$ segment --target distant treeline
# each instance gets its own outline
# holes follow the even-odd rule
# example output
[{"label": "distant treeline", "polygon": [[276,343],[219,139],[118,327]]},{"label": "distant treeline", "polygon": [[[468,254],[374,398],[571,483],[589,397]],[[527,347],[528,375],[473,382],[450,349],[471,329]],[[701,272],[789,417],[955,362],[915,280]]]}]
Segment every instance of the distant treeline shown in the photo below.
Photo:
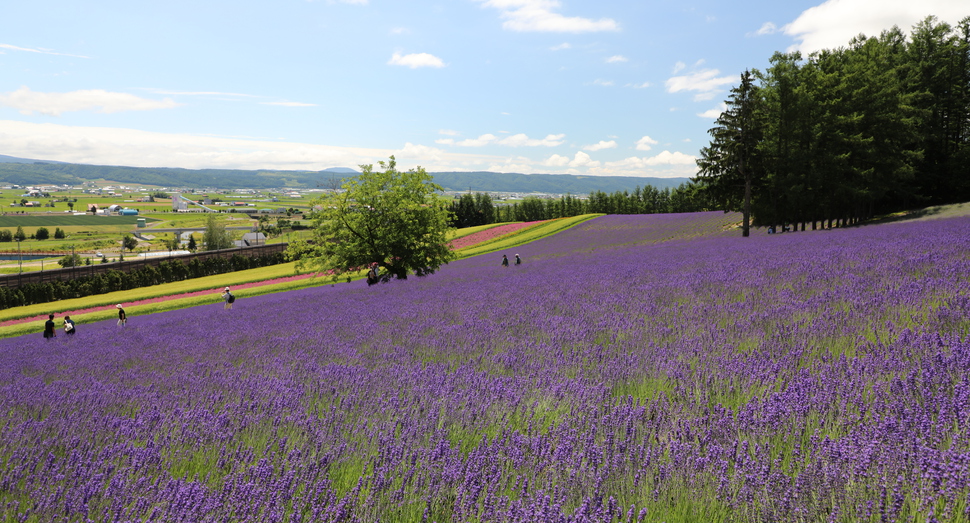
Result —
[{"label": "distant treeline", "polygon": [[693,212],[709,210],[709,205],[696,183],[684,183],[678,187],[659,189],[651,186],[635,187],[633,191],[618,191],[611,193],[597,191],[592,193],[585,199],[567,195],[555,198],[526,197],[523,201],[507,205],[496,205],[488,193],[467,193],[451,204],[449,209],[453,214],[453,226],[461,228],[494,223],[544,220],[593,213],[616,214],[643,214]]},{"label": "distant treeline", "polygon": [[805,58],[799,53],[775,53],[767,70],[746,72],[739,87],[733,89],[726,108],[711,131],[712,142],[702,150],[698,180],[719,209],[743,211],[747,184],[753,225],[796,223],[852,223],[878,215],[923,206],[970,201],[970,17],[953,27],[930,17],[915,26],[908,38],[896,26],[877,37],[856,36],[846,47],[814,53]]},{"label": "distant treeline", "polygon": [[[265,189],[288,187],[309,189],[339,184],[343,178],[357,176],[356,172],[258,170],[154,168],[53,163],[0,163],[0,183],[27,185],[61,184],[80,185],[87,181],[110,180],[117,183],[151,185],[168,187],[238,189],[244,188]],[[686,181],[686,178],[666,178],[580,176],[556,174],[531,174],[480,172],[432,172],[435,183],[450,191],[508,192],[519,193],[587,194],[596,191],[632,190],[637,184],[646,184],[661,188],[673,187]]]}]

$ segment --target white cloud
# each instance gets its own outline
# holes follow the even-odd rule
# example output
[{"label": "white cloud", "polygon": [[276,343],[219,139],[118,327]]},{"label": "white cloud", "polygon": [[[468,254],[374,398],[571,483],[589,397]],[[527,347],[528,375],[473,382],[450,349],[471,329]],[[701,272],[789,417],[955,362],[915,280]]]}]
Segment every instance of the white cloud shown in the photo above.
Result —
[{"label": "white cloud", "polygon": [[558,0],[483,0],[482,6],[499,9],[504,20],[503,27],[509,30],[524,32],[564,32],[577,33],[607,31],[616,31],[620,29],[616,21],[608,18],[603,18],[596,20],[580,17],[567,17],[553,11],[562,5]]},{"label": "white cloud", "polygon": [[289,107],[315,107],[318,105],[313,103],[293,102],[279,101],[277,102],[261,102],[262,105],[280,106]]},{"label": "white cloud", "polygon": [[617,148],[617,143],[613,140],[608,141],[601,141],[595,144],[584,146],[583,150],[595,152],[599,150]]},{"label": "white cloud", "polygon": [[38,48],[28,48],[16,46],[8,44],[0,44],[0,49],[7,49],[17,51],[51,55],[72,57],[90,59],[87,56],[63,53],[56,52],[50,49]]},{"label": "white cloud", "polygon": [[439,134],[447,136],[456,136],[460,135],[459,131],[447,129],[442,129],[438,131]]},{"label": "white cloud", "polygon": [[39,113],[54,116],[58,116],[65,112],[88,110],[96,110],[102,113],[111,113],[127,111],[140,111],[173,108],[182,105],[168,98],[161,100],[146,99],[127,93],[110,92],[102,90],[83,90],[64,93],[46,93],[32,91],[25,85],[16,91],[0,94],[0,105],[17,109],[23,114]]},{"label": "white cloud", "polygon": [[404,55],[395,52],[387,63],[389,65],[396,65],[405,66],[414,69],[422,67],[427,67],[440,68],[445,67],[444,62],[439,58],[433,55],[426,53],[416,53]]},{"label": "white cloud", "polygon": [[568,42],[564,42],[564,43],[551,47],[550,50],[554,51],[565,50],[571,49],[572,46]]},{"label": "white cloud", "polygon": [[783,32],[797,40],[790,50],[798,50],[807,53],[827,48],[832,49],[846,46],[851,38],[861,33],[871,36],[877,36],[883,31],[897,24],[905,33],[914,25],[931,14],[953,26],[969,13],[966,1],[950,0],[921,0],[917,2],[910,0],[827,0],[821,4],[804,11],[793,21],[782,28]]},{"label": "white cloud", "polygon": [[697,116],[704,118],[712,119],[716,119],[720,116],[723,111],[727,109],[726,104],[722,103],[717,107],[710,109],[701,113],[697,113]]},{"label": "white cloud", "polygon": [[675,74],[686,68],[686,64],[683,62],[679,61],[677,62],[676,62],[674,67],[671,74]]},{"label": "white cloud", "polygon": [[505,138],[497,142],[498,144],[514,147],[539,147],[537,146],[552,147],[557,146],[562,144],[566,134],[547,135],[544,139],[530,139],[527,135],[520,133]]},{"label": "white cloud", "polygon": [[403,35],[410,34],[410,29],[403,27],[395,27],[397,28],[393,28],[388,32],[392,35]]},{"label": "white cloud", "polygon": [[696,157],[678,152],[672,152],[666,150],[651,157],[629,157],[620,161],[606,162],[607,167],[623,170],[634,169],[639,170],[651,167],[664,166],[696,166]]},{"label": "white cloud", "polygon": [[777,26],[772,22],[769,21],[764,23],[757,31],[753,33],[749,33],[749,36],[760,36],[772,34],[776,33],[778,30]]},{"label": "white cloud", "polygon": [[542,163],[544,165],[552,167],[563,167],[568,165],[570,161],[569,157],[556,154],[554,154]]},{"label": "white cloud", "polygon": [[716,69],[704,69],[686,75],[670,77],[665,83],[668,93],[674,93],[684,91],[692,91],[697,93],[694,97],[695,101],[711,100],[719,91],[721,87],[740,81],[735,76],[723,76],[719,77],[720,71]]},{"label": "white cloud", "polygon": [[239,97],[256,98],[257,96],[253,95],[227,92],[207,91],[176,91],[161,89],[154,89],[146,89],[155,94],[185,96],[207,96],[230,97]]},{"label": "white cloud", "polygon": [[462,147],[479,147],[487,145],[495,141],[497,136],[490,134],[484,134],[477,138],[471,139],[466,139],[459,142],[454,143],[454,145]]},{"label": "white cloud", "polygon": [[642,82],[644,83],[634,84],[627,84],[626,87],[630,87],[636,89],[641,89],[650,87],[652,84],[649,82]]},{"label": "white cloud", "polygon": [[455,143],[454,139],[449,138],[445,138],[443,139],[437,139],[436,138],[435,143],[442,145],[454,145]]},{"label": "white cloud", "polygon": [[610,80],[609,80],[598,79],[594,80],[593,85],[603,86],[605,87],[609,87],[614,85],[614,82]]},{"label": "white cloud", "polygon": [[664,151],[652,157],[644,159],[644,163],[649,166],[664,165],[696,165],[696,157],[678,152],[672,152],[665,150]]},{"label": "white cloud", "polygon": [[574,168],[579,167],[596,167],[600,165],[600,162],[592,160],[590,156],[582,151],[578,151],[575,155],[573,160],[569,162],[569,166]]},{"label": "white cloud", "polygon": [[652,149],[652,145],[658,144],[657,141],[648,136],[644,136],[636,142],[636,149],[643,151],[648,151]]},{"label": "white cloud", "polygon": [[618,63],[627,62],[628,60],[629,59],[621,55],[615,55],[605,59],[606,63]]},{"label": "white cloud", "polygon": [[403,148],[398,150],[394,151],[394,157],[405,160],[409,159],[419,161],[425,161],[440,162],[444,152],[440,149],[428,146],[414,144],[407,142]]}]

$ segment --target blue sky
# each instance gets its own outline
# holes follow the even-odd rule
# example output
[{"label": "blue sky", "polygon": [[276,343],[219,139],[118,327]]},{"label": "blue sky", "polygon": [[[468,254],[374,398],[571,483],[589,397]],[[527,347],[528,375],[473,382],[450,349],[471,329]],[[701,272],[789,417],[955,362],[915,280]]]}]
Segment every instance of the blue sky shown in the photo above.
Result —
[{"label": "blue sky", "polygon": [[504,172],[673,177],[694,175],[696,158],[728,92],[745,68],[764,68],[773,52],[838,47],[860,32],[872,36],[895,24],[906,32],[928,14],[953,24],[968,13],[963,2],[948,0],[709,1],[515,0],[384,1],[380,0],[170,1],[160,2],[40,0],[5,4],[0,44],[0,155],[97,164],[194,168],[317,169],[373,163],[395,154],[401,168],[422,166],[430,171],[481,170]]}]

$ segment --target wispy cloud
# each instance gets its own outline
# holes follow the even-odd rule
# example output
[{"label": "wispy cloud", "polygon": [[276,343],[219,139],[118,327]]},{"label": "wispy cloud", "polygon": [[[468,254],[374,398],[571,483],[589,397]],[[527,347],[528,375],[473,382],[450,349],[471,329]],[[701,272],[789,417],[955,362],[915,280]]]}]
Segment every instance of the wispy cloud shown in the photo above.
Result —
[{"label": "wispy cloud", "polygon": [[541,139],[530,139],[527,135],[520,133],[502,139],[497,143],[513,147],[554,147],[562,144],[566,134],[551,134]]},{"label": "wispy cloud", "polygon": [[280,106],[287,107],[316,107],[318,104],[310,103],[297,102],[281,101],[274,102],[261,102],[262,105]]},{"label": "wispy cloud", "polygon": [[614,82],[610,80],[597,79],[592,82],[593,84],[594,85],[606,87],[610,87],[614,85]]},{"label": "wispy cloud", "polygon": [[555,51],[566,50],[571,49],[572,45],[567,42],[565,42],[552,47],[551,46],[550,50]]},{"label": "wispy cloud", "polygon": [[50,49],[38,48],[29,48],[16,46],[8,44],[0,44],[0,49],[7,49],[15,51],[27,52],[34,53],[78,58],[91,59],[88,56],[64,53],[56,52]]},{"label": "wispy cloud", "polygon": [[758,30],[752,33],[748,33],[747,36],[762,36],[776,33],[779,29],[774,23],[769,21],[764,23]]},{"label": "wispy cloud", "polygon": [[503,27],[509,30],[524,32],[563,32],[576,33],[610,31],[619,31],[619,25],[615,20],[608,18],[603,18],[596,20],[580,17],[568,17],[554,11],[562,6],[558,0],[483,0],[482,6],[499,9],[504,20]]},{"label": "wispy cloud", "polygon": [[734,76],[718,76],[721,72],[716,69],[701,69],[686,75],[674,76],[668,79],[665,83],[668,93],[674,93],[685,91],[690,91],[695,92],[694,101],[702,101],[712,99],[717,93],[721,91],[721,87],[735,83],[738,79]]},{"label": "wispy cloud", "polygon": [[23,114],[31,114],[35,112],[52,116],[58,116],[66,112],[93,110],[103,113],[113,113],[127,111],[139,111],[174,108],[182,105],[168,98],[156,100],[139,97],[128,93],[111,92],[102,90],[84,90],[62,93],[53,93],[35,92],[24,86],[16,91],[0,94],[0,105],[17,109]]},{"label": "wispy cloud", "polygon": [[605,59],[606,64],[607,63],[620,63],[627,62],[628,60],[629,59],[621,55],[615,55]]},{"label": "wispy cloud", "polygon": [[151,88],[148,91],[155,94],[179,96],[208,96],[231,97],[257,98],[257,96],[253,95],[237,93],[212,91],[181,91]]},{"label": "wispy cloud", "polygon": [[395,52],[387,63],[389,65],[394,65],[405,66],[414,69],[424,67],[441,68],[445,67],[445,63],[439,57],[426,53],[416,53],[404,55]]},{"label": "wispy cloud", "polygon": [[554,147],[562,144],[566,134],[552,134],[548,135],[544,138],[538,139],[529,138],[526,134],[522,133],[511,135],[501,139],[494,134],[488,133],[475,138],[471,138],[459,141],[449,138],[438,139],[435,142],[441,145],[450,145],[458,147],[482,147],[488,145],[499,145],[511,147]]},{"label": "wispy cloud", "polygon": [[701,113],[697,113],[697,116],[708,119],[717,119],[727,107],[725,103],[721,103],[718,107],[710,109]]},{"label": "wispy cloud", "polygon": [[601,141],[595,144],[585,146],[581,149],[593,152],[605,149],[612,149],[617,147],[617,143],[613,140],[607,141]]}]

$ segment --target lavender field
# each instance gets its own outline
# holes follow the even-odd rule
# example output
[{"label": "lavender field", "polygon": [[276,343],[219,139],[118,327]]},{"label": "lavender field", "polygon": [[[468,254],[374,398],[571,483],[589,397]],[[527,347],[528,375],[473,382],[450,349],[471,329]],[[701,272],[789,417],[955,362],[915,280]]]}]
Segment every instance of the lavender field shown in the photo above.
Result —
[{"label": "lavender field", "polygon": [[524,266],[502,268],[499,253],[456,261],[431,277],[368,287],[362,281],[239,300],[229,312],[220,304],[133,318],[123,330],[111,322],[79,325],[77,337],[46,342],[40,335],[0,341],[0,521],[435,522],[970,521],[970,217],[744,238],[725,226],[738,216],[703,212],[689,215],[606,216],[505,253],[523,255]]}]

